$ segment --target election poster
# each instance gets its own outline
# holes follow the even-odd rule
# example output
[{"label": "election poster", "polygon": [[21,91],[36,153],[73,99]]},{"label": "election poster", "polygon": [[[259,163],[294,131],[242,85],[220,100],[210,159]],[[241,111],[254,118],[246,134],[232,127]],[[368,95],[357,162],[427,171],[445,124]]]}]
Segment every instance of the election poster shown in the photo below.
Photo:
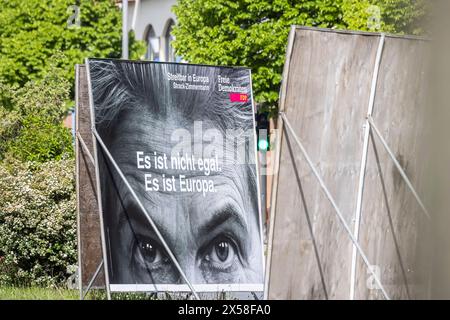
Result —
[{"label": "election poster", "polygon": [[[252,101],[251,76],[250,70],[245,68],[104,59],[87,59],[93,129],[101,140],[96,149],[96,162],[98,170],[98,191],[101,201],[104,242],[111,291],[190,291],[166,248],[169,248],[188,280],[198,292],[233,291],[262,291],[264,274],[262,236],[256,159],[254,109]],[[154,221],[157,231],[149,221]]]}]

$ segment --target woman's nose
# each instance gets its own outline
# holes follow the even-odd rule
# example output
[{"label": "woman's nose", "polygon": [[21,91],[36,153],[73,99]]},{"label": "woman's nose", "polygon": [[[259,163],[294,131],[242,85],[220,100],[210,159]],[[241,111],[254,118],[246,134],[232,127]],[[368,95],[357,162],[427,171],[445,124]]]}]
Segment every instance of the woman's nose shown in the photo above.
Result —
[{"label": "woman's nose", "polygon": [[[204,280],[201,272],[197,266],[195,259],[194,259],[187,257],[185,259],[181,259],[181,261],[179,261],[180,266],[182,269],[185,275],[191,284],[199,284],[204,283]],[[179,278],[178,279],[178,284],[187,284],[186,282],[180,274]]]}]

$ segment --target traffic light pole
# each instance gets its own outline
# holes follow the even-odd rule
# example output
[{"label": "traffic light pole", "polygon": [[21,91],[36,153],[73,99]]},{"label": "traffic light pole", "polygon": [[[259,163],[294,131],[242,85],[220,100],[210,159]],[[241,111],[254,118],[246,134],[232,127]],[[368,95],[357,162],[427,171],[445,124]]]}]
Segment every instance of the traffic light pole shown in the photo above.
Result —
[{"label": "traffic light pole", "polygon": [[[263,221],[263,229],[266,225],[267,217],[266,203],[267,185],[267,152],[265,151],[259,151],[260,165],[260,180],[261,184],[260,188],[261,198],[260,196],[261,202],[261,215],[264,220]],[[265,236],[265,230],[261,230]]]},{"label": "traffic light pole", "polygon": [[259,158],[260,191],[261,211],[261,218],[264,219],[263,228],[262,232],[264,236],[264,242],[266,239],[266,234],[265,230],[267,226],[266,227],[267,215],[267,200],[266,202],[267,194],[267,152],[270,148],[270,140],[269,136],[270,124],[267,112],[261,112],[256,115],[257,147]]}]

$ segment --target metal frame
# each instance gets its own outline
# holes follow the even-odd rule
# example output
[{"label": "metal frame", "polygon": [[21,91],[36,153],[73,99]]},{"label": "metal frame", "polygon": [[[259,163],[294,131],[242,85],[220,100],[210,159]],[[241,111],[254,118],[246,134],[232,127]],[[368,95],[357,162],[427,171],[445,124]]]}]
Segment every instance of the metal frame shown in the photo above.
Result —
[{"label": "metal frame", "polygon": [[412,193],[422,210],[428,219],[431,220],[431,217],[429,213],[416,191],[411,182],[390,148],[387,143],[382,136],[380,132],[374,122],[372,117],[370,115],[368,118],[369,123],[376,135],[379,139],[389,155],[393,161],[395,165],[402,177]]},{"label": "metal frame", "polygon": [[[370,272],[374,277],[375,281],[382,291],[385,298],[389,299],[389,297],[381,284],[380,279],[374,272],[358,242],[360,222],[362,211],[362,203],[367,161],[367,153],[370,135],[372,129],[380,140],[386,150],[426,216],[430,219],[430,215],[404,171],[373,121],[372,114],[375,98],[379,70],[386,37],[387,38],[398,38],[399,36],[381,33],[345,31],[305,27],[292,26],[288,42],[288,46],[286,56],[286,61],[283,72],[283,80],[280,92],[280,116],[283,121],[279,123],[278,127],[280,132],[284,132],[284,123],[294,137],[313,172],[320,184],[328,199],[332,204],[340,220],[347,232],[353,244],[352,259],[356,261],[357,252],[361,255]],[[364,142],[359,179],[357,201],[357,206],[355,212],[354,227],[353,234],[343,218],[342,214],[310,159],[303,146],[290,125],[285,113],[286,103],[287,80],[289,77],[289,67],[295,40],[295,30],[318,30],[324,32],[331,32],[372,36],[380,37],[372,81],[371,91],[367,115],[364,126]],[[272,208],[271,210],[267,261],[265,285],[265,299],[268,299],[273,236],[276,217],[275,211],[276,209],[278,178],[273,179],[272,200]],[[275,166],[279,168],[281,153],[282,134],[279,134],[276,141],[278,152],[276,152]],[[402,39],[429,41],[429,39],[418,37],[401,36]],[[354,293],[355,280],[351,280],[350,298],[354,299]],[[352,260],[352,269],[351,276],[356,278],[356,269]]]},{"label": "metal frame", "polygon": [[[257,195],[259,219],[260,244],[261,250],[261,259],[262,265],[263,279],[265,279],[266,273],[266,269],[264,253],[264,221],[266,213],[266,197],[264,197],[264,203],[262,202],[261,189],[261,182],[260,167],[258,164],[259,160],[257,148],[257,134],[255,129],[253,137],[255,145],[254,148],[255,162],[257,182]],[[256,110],[253,96],[252,83],[252,76],[251,69],[249,69],[250,88],[251,94],[252,114],[256,114]],[[250,292],[255,299],[258,300],[255,293],[259,290],[252,290]],[[256,130],[256,120],[253,116],[253,126]],[[263,282],[263,297],[265,297],[265,286]]]},{"label": "metal frame", "polygon": [[[354,219],[354,228],[353,235],[358,242],[359,240],[360,224],[362,212],[362,204],[366,171],[369,145],[370,131],[370,126],[368,118],[372,115],[374,106],[376,90],[378,81],[378,77],[385,41],[385,35],[382,33],[379,43],[375,63],[371,87],[368,110],[366,119],[364,125],[363,149],[359,176],[359,180],[357,196],[357,200]],[[353,245],[352,252],[351,272],[350,279],[350,300],[354,300],[355,298],[356,277],[357,259],[357,249],[355,245]]]},{"label": "metal frame", "polygon": [[[415,198],[427,218],[430,219],[429,213],[400,164],[386,142],[375,124],[372,116],[375,98],[379,72],[385,40],[385,34],[381,34],[375,64],[370,95],[369,106],[367,116],[364,125],[364,135],[363,150],[361,162],[358,189],[354,221],[354,236],[357,241],[359,241],[360,224],[362,213],[362,206],[365,180],[368,152],[370,134],[372,129],[380,140],[383,146],[386,150],[394,163],[400,174]],[[355,300],[356,278],[357,248],[353,244],[350,286],[350,299]]]},{"label": "metal frame", "polygon": [[[94,159],[95,167],[96,187],[98,196],[97,198],[99,214],[101,237],[102,252],[104,271],[106,294],[108,300],[111,300],[111,295],[109,277],[109,273],[105,232],[104,228],[103,213],[102,203],[101,190],[99,175],[99,165],[98,157],[97,142],[93,131],[92,132]],[[86,73],[88,85],[89,105],[90,109],[91,121],[91,130],[96,130],[95,129],[95,115],[93,105],[93,99],[92,90],[90,90],[91,86],[90,70],[89,69],[88,59],[87,58],[85,63],[86,67]]]},{"label": "metal frame", "polygon": [[[111,154],[98,133],[94,127],[92,127],[92,132],[97,142],[103,150],[124,183],[139,207],[144,214],[167,253],[169,257],[172,261],[183,279],[196,299],[200,299],[196,291],[191,283],[187,278],[185,274],[164,238],[157,227],[150,215],[131,186]],[[101,199],[101,196],[98,197]]]},{"label": "metal frame", "polygon": [[83,288],[81,287],[80,286],[81,300],[84,300],[87,295],[101,270],[101,269],[103,266],[103,260],[101,260],[101,261],[88,284],[88,285],[83,295]]},{"label": "metal frame", "polygon": [[384,38],[382,35],[377,55],[377,60],[372,88],[368,114],[366,120],[363,151],[359,184],[357,202],[355,228],[353,235],[335,201],[314,165],[300,140],[291,126],[284,112],[280,112],[280,116],[296,142],[313,173],[317,179],[323,191],[333,207],[342,225],[349,236],[353,244],[354,251],[352,255],[352,268],[351,291],[350,298],[354,300],[354,293],[356,266],[356,252],[360,255],[372,276],[386,299],[391,300],[382,284],[379,277],[374,271],[366,255],[360,246],[358,242],[360,220],[362,208],[362,201],[366,169],[369,138],[371,127],[379,139],[397,168],[405,182],[428,219],[432,219],[428,211],[417,193],[411,182],[377,127],[374,122],[372,116],[379,65],[384,44]]},{"label": "metal frame", "polygon": [[[101,146],[116,169],[128,188],[134,197],[135,194],[131,187],[128,183],[120,170],[98,134],[93,128],[92,131],[96,140]],[[97,268],[88,285],[85,292],[83,293],[82,284],[80,287],[80,299],[83,300],[86,296],[91,288],[100,271],[104,264],[104,260],[102,260]],[[76,136],[77,140],[80,144],[83,150],[94,165],[96,165],[94,158],[90,152],[79,132],[78,131]],[[190,283],[185,278],[185,280],[194,296],[198,299],[198,295],[197,294]],[[174,262],[177,268],[181,269],[177,270],[181,273],[184,279],[185,277],[184,273],[179,265],[175,260]],[[161,238],[162,244],[168,246],[162,238]],[[135,198],[139,205],[142,206],[138,199]],[[144,215],[148,216],[148,212],[144,211]],[[156,228],[155,228],[157,235],[160,235]],[[167,246],[166,251],[171,253]],[[156,285],[153,286],[156,288]],[[110,285],[107,286],[110,287]]]},{"label": "metal frame", "polygon": [[[260,163],[258,155],[257,146],[256,120],[253,116],[252,117],[253,130],[254,150],[254,155],[256,171],[256,178],[257,196],[259,219],[260,245],[261,251],[261,261],[262,265],[263,279],[265,278],[266,270],[264,252],[264,222],[266,211],[266,203],[262,204],[261,189]],[[252,86],[252,73],[250,68],[249,71],[250,87],[251,99],[252,111],[252,115],[255,115],[257,110],[256,111],[254,100]],[[265,294],[265,287],[263,283],[263,297]]]},{"label": "metal frame", "polygon": [[[267,249],[266,266],[264,289],[264,299],[267,300],[269,292],[270,282],[271,265],[274,229],[276,217],[276,208],[278,184],[278,175],[277,173],[272,182],[271,201],[271,207],[269,219]],[[289,75],[289,68],[295,40],[295,34],[296,26],[291,26],[288,40],[288,44],[283,72],[283,79],[288,79]],[[276,135],[276,142],[275,149],[276,147],[274,167],[274,174],[279,170],[281,154],[281,150],[283,126],[283,122],[278,122],[278,130],[279,134]],[[282,82],[280,92],[280,103],[279,110],[284,112],[285,106],[287,87],[287,80]]]},{"label": "metal frame", "polygon": [[92,163],[94,165],[95,165],[95,161],[93,156],[92,155],[80,133],[77,130],[76,137],[76,138],[79,142],[82,147],[83,151],[85,152],[89,159]]},{"label": "metal frame", "polygon": [[[80,300],[84,300],[87,295],[92,287],[103,265],[103,260],[101,260],[99,265],[91,278],[85,291],[83,290],[83,286],[82,275],[83,271],[81,267],[81,250],[79,249],[78,254],[78,260],[79,264],[78,269],[78,280],[79,296]],[[83,154],[87,156],[91,164],[95,166],[95,160],[80,133],[78,130],[78,119],[76,119],[75,124],[73,128],[75,132],[75,145],[77,157],[78,159],[80,156],[80,145]],[[77,231],[78,247],[81,248],[81,238],[79,233],[80,227],[80,212],[78,211],[79,205],[79,188],[77,188]],[[80,65],[76,65],[76,81],[77,85],[75,87],[75,99],[76,111],[79,107],[79,83],[78,85],[79,77],[79,71]],[[77,161],[76,166],[76,175],[77,185],[79,185],[79,161]]]},{"label": "metal frame", "polygon": [[[89,282],[85,292],[83,292],[82,273],[81,267],[79,264],[78,275],[79,279],[78,282],[80,294],[80,300],[84,300],[86,296],[90,290],[99,273],[103,265],[103,261],[102,259],[94,274]],[[82,148],[82,149],[89,159],[95,167],[95,161],[91,153],[78,130],[76,130],[76,143],[77,153],[79,153],[78,148],[79,144]],[[78,230],[79,230],[80,223],[79,218],[80,220],[79,212],[77,216]],[[80,237],[78,234],[78,247],[81,248]],[[79,256],[78,258],[80,263],[81,260],[81,251],[79,248]],[[77,161],[77,173],[79,169]],[[77,195],[77,199],[79,199],[79,195]],[[78,172],[77,174],[77,180],[78,178]]]},{"label": "metal frame", "polygon": [[[104,268],[105,282],[106,287],[107,299],[111,299],[112,286],[109,280],[109,276],[105,227],[103,220],[103,211],[101,197],[101,189],[99,175],[99,168],[98,151],[101,149],[110,161],[125,184],[157,235],[175,266],[185,282],[191,293],[196,299],[200,299],[195,288],[188,279],[168,245],[150,216],[126,178],[101,138],[95,127],[95,112],[93,106],[93,100],[92,91],[89,89],[89,103],[91,118],[91,131],[94,143],[94,156],[92,155],[82,137],[78,131],[76,133],[76,139],[79,144],[90,160],[94,164],[96,179],[96,187],[98,195],[98,205],[100,217],[102,254],[103,258],[88,285],[85,293],[80,285],[80,299],[84,299],[95,281],[102,267]],[[258,191],[258,204],[260,216],[260,224],[261,242],[263,245],[262,230],[262,222],[260,196]],[[91,88],[91,82],[89,68],[89,59],[85,59],[85,63],[87,70],[87,77],[88,87]],[[249,284],[254,290],[249,290],[252,294],[259,289],[254,289],[260,286],[263,290],[263,285],[257,284]],[[264,251],[262,244],[261,249],[262,261],[264,261]],[[258,160],[256,150],[255,155],[256,165]],[[158,284],[153,284],[153,288],[157,289]],[[252,109],[254,109],[254,102],[252,96]],[[248,291],[246,290],[232,290],[235,291]],[[263,268],[264,271],[264,263]]]},{"label": "metal frame", "polygon": [[[77,208],[76,206],[77,214],[77,247],[81,248],[80,226],[81,222],[80,223],[79,202],[80,197],[79,194],[79,189],[77,186],[76,190],[76,194]],[[78,262],[78,280],[79,294],[80,294],[79,298],[82,299],[83,295],[82,277],[81,262],[81,250],[78,250],[77,254]],[[76,82],[75,89],[75,110],[78,110],[79,104],[79,97],[78,99],[79,91],[78,85],[79,79],[79,65],[75,65],[75,84]],[[78,135],[75,135],[75,148],[76,158],[79,159],[79,155],[80,151],[79,148]],[[76,185],[79,186],[79,161],[76,161]],[[74,128],[77,133],[78,127],[78,122],[76,119]]]},{"label": "metal frame", "polygon": [[[169,293],[173,294],[182,293],[186,293],[191,294],[190,287],[186,284],[111,284],[111,292],[141,292],[164,293]],[[228,292],[231,294],[242,292],[252,294],[250,293],[262,292],[262,284],[195,284],[194,287],[198,293],[211,293]]]},{"label": "metal frame", "polygon": [[353,235],[353,234],[337,204],[314,165],[300,140],[291,126],[289,121],[286,116],[284,112],[281,112],[280,115],[294,139],[300,149],[310,168],[317,179],[321,188],[333,207],[338,218],[341,224],[344,228],[355,247],[374,278],[375,281],[378,286],[387,300],[390,300],[390,298],[382,284],[378,276],[373,269],[371,264],[368,259],[366,255]]}]

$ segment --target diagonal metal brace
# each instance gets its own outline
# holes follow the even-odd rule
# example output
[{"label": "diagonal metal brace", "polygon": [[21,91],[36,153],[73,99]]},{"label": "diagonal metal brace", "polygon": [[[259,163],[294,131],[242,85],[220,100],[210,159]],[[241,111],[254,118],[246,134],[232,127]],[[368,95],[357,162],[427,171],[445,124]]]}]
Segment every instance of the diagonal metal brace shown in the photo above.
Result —
[{"label": "diagonal metal brace", "polygon": [[95,166],[95,161],[92,155],[80,133],[77,131],[76,135],[77,139],[79,142],[82,148],[86,154],[93,165]]},{"label": "diagonal metal brace", "polygon": [[284,112],[279,112],[286,126],[292,135],[295,141],[300,149],[310,168],[317,179],[323,191],[334,209],[341,224],[344,228],[357,250],[372,276],[373,276],[376,283],[384,295],[385,299],[390,300],[390,298],[381,282],[379,277],[373,269],[372,266],[363,250],[354,236],[335,200],[328,189],[326,185],[306,151],[306,150],[298,137],[292,127]]},{"label": "diagonal metal brace", "polygon": [[431,217],[428,211],[423,203],[420,198],[404,170],[396,158],[394,154],[382,136],[379,130],[375,124],[372,117],[370,115],[368,118],[369,123],[389,155],[393,161],[396,167],[412,193],[422,210],[425,214],[427,218],[431,220]]},{"label": "diagonal metal brace", "polygon": [[[103,266],[103,259],[98,266],[88,285],[85,292],[82,295],[81,300],[84,300],[91,288],[97,277],[100,272],[100,271]],[[82,291],[82,288],[81,289]]]},{"label": "diagonal metal brace", "polygon": [[195,298],[198,300],[200,299],[196,291],[191,283],[188,279],[177,260],[175,256],[172,252],[167,243],[149,214],[125,176],[121,170],[106,146],[98,133],[95,128],[92,128],[92,132],[96,139],[99,144],[113,165],[115,169],[125,184],[134,199],[144,214],[164,248],[180,274],[183,279],[186,283],[190,289]]}]

